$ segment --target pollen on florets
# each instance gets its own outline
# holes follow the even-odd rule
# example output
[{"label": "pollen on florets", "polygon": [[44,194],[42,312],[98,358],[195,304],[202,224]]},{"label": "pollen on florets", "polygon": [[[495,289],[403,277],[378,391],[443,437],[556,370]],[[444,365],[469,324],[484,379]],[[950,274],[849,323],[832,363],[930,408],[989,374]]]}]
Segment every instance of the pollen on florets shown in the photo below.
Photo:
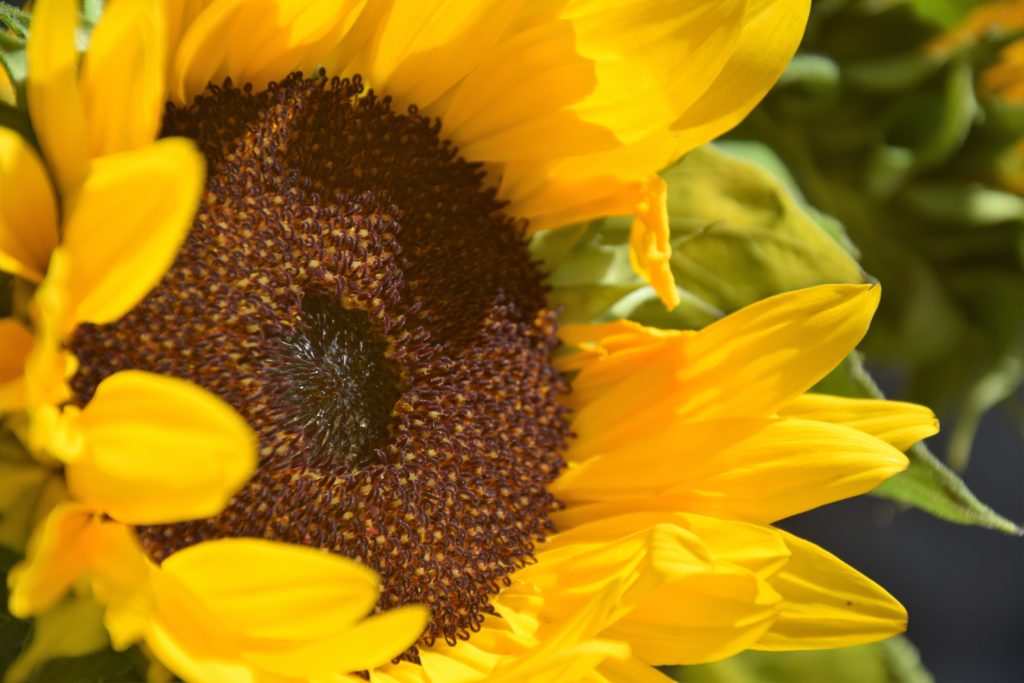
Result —
[{"label": "pollen on florets", "polygon": [[384,583],[379,609],[410,603],[426,603],[433,617],[421,644],[467,637],[482,621],[492,598],[514,569],[529,561],[533,545],[552,530],[548,514],[559,505],[545,488],[561,469],[568,427],[560,400],[568,388],[551,363],[556,328],[538,271],[528,255],[520,226],[504,215],[479,166],[468,163],[439,135],[440,125],[414,111],[394,112],[388,99],[365,91],[359,81],[292,76],[259,92],[231,85],[211,86],[188,107],[168,106],[163,134],[192,137],[208,159],[208,181],[193,227],[172,268],[147,298],[121,320],[107,326],[81,326],[70,344],[82,364],[72,383],[80,403],[87,403],[101,379],[118,370],[136,368],[186,378],[223,397],[241,413],[261,437],[259,472],[220,515],[207,520],[137,529],[146,549],[156,561],[201,540],[230,536],[255,536],[315,546],[361,560],[379,572]]}]

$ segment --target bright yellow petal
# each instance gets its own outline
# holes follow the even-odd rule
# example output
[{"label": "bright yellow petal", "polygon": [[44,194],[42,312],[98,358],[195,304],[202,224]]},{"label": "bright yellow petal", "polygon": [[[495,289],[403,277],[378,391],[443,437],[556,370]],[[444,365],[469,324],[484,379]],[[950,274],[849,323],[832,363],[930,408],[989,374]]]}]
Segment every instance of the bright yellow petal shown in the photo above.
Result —
[{"label": "bright yellow petal", "polygon": [[670,509],[766,523],[871,490],[907,466],[907,458],[888,444],[862,432],[840,425],[793,419],[776,420],[730,420],[678,425],[624,447],[570,467],[549,489],[563,502],[635,501],[637,505],[649,505],[651,509]]},{"label": "bright yellow petal", "polygon": [[191,226],[203,185],[205,161],[192,142],[179,138],[167,138],[139,150],[107,156],[94,161],[66,225],[64,243],[69,259],[68,290],[70,301],[65,330],[80,322],[108,323],[118,319],[140,301],[159,281],[174,259]]},{"label": "bright yellow petal", "polygon": [[54,508],[30,540],[25,560],[13,568],[8,576],[8,583],[11,591],[9,607],[11,614],[22,619],[49,609],[63,596],[71,585],[85,573],[95,556],[98,546],[94,530],[96,525],[93,514],[89,509],[76,503],[64,503]]},{"label": "bright yellow petal", "polygon": [[679,305],[680,299],[669,262],[671,255],[671,246],[669,242],[670,230],[667,208],[667,183],[657,176],[652,176],[648,182],[649,189],[644,199],[636,208],[630,236],[630,258],[633,270],[647,281],[655,290],[669,311]]},{"label": "bright yellow petal", "polygon": [[268,82],[280,80],[293,71],[308,68],[320,62],[352,23],[361,3],[354,0],[217,0],[204,9],[186,29],[175,54],[169,86],[171,98],[180,103],[188,102],[211,82],[218,84],[227,77],[237,84],[252,83],[257,90],[265,88]]},{"label": "bright yellow petal", "polygon": [[0,319],[0,349],[4,349],[0,355],[0,412],[9,412],[22,409],[26,403],[24,374],[26,362],[33,344],[32,333],[17,319]]},{"label": "bright yellow petal", "polygon": [[769,628],[778,613],[780,597],[768,584],[755,575],[737,567],[720,565],[705,573],[669,582],[636,607],[630,614],[607,630],[607,635],[630,643],[634,655],[650,665],[694,664],[723,658],[748,648]]},{"label": "bright yellow petal", "polygon": [[725,65],[707,89],[671,124],[615,148],[544,160],[506,161],[492,168],[492,174],[501,180],[500,196],[509,201],[509,213],[529,220],[533,231],[589,220],[602,216],[632,214],[649,176],[663,169],[684,154],[736,125],[764,95],[782,72],[798,43],[807,17],[807,1],[755,0],[746,4],[738,40]]},{"label": "bright yellow petal", "polygon": [[123,650],[140,640],[148,628],[155,604],[155,599],[150,585],[151,563],[131,528],[117,523],[107,522],[102,525],[103,551],[98,553],[91,566],[92,589],[95,596],[105,607],[104,622],[114,648],[118,650]]},{"label": "bright yellow petal", "polygon": [[510,658],[511,662],[506,668],[500,668],[486,679],[490,683],[517,683],[521,681],[542,681],[546,683],[573,683],[586,679],[601,664],[608,661],[624,660],[630,656],[630,647],[628,643],[604,639],[594,639],[559,648],[550,648],[541,655],[537,655],[526,658]]},{"label": "bright yellow petal", "polygon": [[445,0],[429,3],[412,0],[397,0],[379,22],[376,33],[368,46],[355,55],[347,71],[362,74],[372,86],[395,98],[399,110],[412,103],[425,110],[470,71],[505,32],[524,0],[502,0],[498,2],[482,2],[478,0]]},{"label": "bright yellow petal", "polygon": [[[746,307],[703,329],[695,336],[688,351],[695,362],[686,369],[688,377],[701,377],[700,388],[707,392],[681,408],[692,420],[704,415],[725,416],[769,415],[808,389],[841,362],[863,337],[879,302],[882,289],[876,285],[824,285],[778,295]],[[713,389],[703,384],[704,380],[718,385]]]},{"label": "bright yellow petal", "polygon": [[249,477],[256,465],[256,438],[247,424],[232,408],[212,394],[188,382],[174,378],[138,371],[125,371],[114,374],[99,384],[95,394],[78,417],[76,426],[82,436],[85,452],[79,459],[67,464],[66,473],[69,489],[77,499],[125,524],[158,524],[217,515]]},{"label": "bright yellow petal", "polygon": [[792,553],[792,559],[771,584],[784,598],[783,609],[773,626],[754,647],[763,650],[795,650],[845,647],[878,640],[900,633],[907,628],[907,614],[902,605],[878,585],[832,555],[811,543],[781,531]]},{"label": "bright yellow petal", "polygon": [[778,609],[779,597],[757,573],[736,565],[716,561],[685,517],[671,512],[649,512],[614,516],[562,532],[537,549],[537,563],[513,576],[542,587],[552,608],[567,600],[562,594],[582,595],[610,577],[621,577],[628,584],[602,636],[630,643],[635,656],[650,664],[679,664],[721,658],[750,646],[769,627]]},{"label": "bright yellow petal", "polygon": [[[576,595],[569,598],[572,608],[566,610],[567,604],[559,604],[560,592],[542,591],[541,603],[550,600],[554,602],[541,616],[544,627],[539,636],[537,646],[525,652],[508,656],[484,679],[491,683],[516,683],[520,681],[537,681],[568,683],[587,679],[587,675],[607,659],[626,660],[630,655],[629,644],[599,636],[608,623],[622,610],[628,594],[640,585],[648,585],[647,579],[653,576],[650,571],[642,571],[643,577],[615,571],[600,577],[598,584],[582,584]],[[633,560],[639,559],[643,565],[646,561],[645,541],[653,537],[647,533],[638,546],[635,542],[637,537],[626,539],[623,546],[641,551]],[[498,605],[499,614],[505,614],[514,609],[503,600]],[[598,551],[597,555],[610,557],[619,553],[606,554]],[[579,557],[588,557],[585,548]],[[628,558],[629,550],[619,557]]]},{"label": "bright yellow petal", "polygon": [[76,14],[78,3],[74,0],[40,0],[34,4],[27,48],[27,92],[29,111],[38,140],[63,196],[71,196],[86,174],[89,157],[87,127],[78,88],[78,56],[75,44]]},{"label": "bright yellow petal", "polygon": [[715,79],[737,43],[742,23],[743,3],[734,0],[671,6],[656,0],[599,2],[570,0],[516,32],[488,53],[459,86],[441,116],[447,134],[458,144],[468,159],[503,162],[529,158],[545,159],[593,152],[635,142],[668,126],[699,99]]},{"label": "bright yellow petal", "polygon": [[[362,620],[359,607],[372,608],[378,594],[375,575],[354,561],[315,549],[254,539],[227,539],[198,544],[173,555],[162,564],[157,581],[158,613],[148,641],[169,667],[187,678],[201,680],[251,680],[259,670],[302,679],[376,667],[401,653],[419,636],[428,621],[426,610],[412,605]],[[315,607],[319,594],[326,612]]]},{"label": "bright yellow petal", "polygon": [[91,35],[89,48],[84,60],[80,83],[81,97],[90,134],[91,155],[96,156],[140,148],[154,140],[159,132],[165,104],[165,80],[167,53],[167,33],[164,3],[150,0],[121,0],[107,6]]},{"label": "bright yellow petal", "polygon": [[32,147],[18,133],[0,126],[0,269],[37,283],[42,280],[51,253],[57,243],[56,203],[45,168]]},{"label": "bright yellow petal", "polygon": [[779,411],[779,416],[821,421],[844,425],[872,435],[890,444],[900,451],[905,451],[916,442],[936,434],[939,429],[938,420],[930,409],[921,405],[897,401],[850,398],[810,393],[798,397]]},{"label": "bright yellow petal", "polygon": [[694,514],[680,514],[679,516],[701,539],[712,558],[718,561],[738,566],[748,570],[765,579],[771,579],[784,567],[792,554],[777,529],[766,525],[722,519]]},{"label": "bright yellow petal", "polygon": [[[569,398],[576,414],[571,426],[578,437],[572,446],[572,451],[607,449],[631,442],[637,433],[646,434],[677,421],[696,421],[733,417],[768,417],[813,385],[839,363],[863,336],[880,297],[878,286],[826,285],[782,294],[748,306],[707,327],[691,337],[671,339],[648,354],[647,362],[613,384],[605,384],[602,393],[580,393]],[[601,374],[600,366],[582,371],[576,381],[585,386],[604,383],[586,377]]]},{"label": "bright yellow petal", "polygon": [[674,683],[675,679],[663,674],[657,669],[637,658],[633,657],[627,660],[616,660],[610,659],[603,662],[597,669],[598,681],[610,683],[619,683],[625,681],[632,683]]},{"label": "bright yellow petal", "polygon": [[[67,281],[68,269],[67,258],[63,247],[57,246],[51,255],[46,277],[34,294],[30,304],[30,310],[34,331],[33,346],[25,362],[25,397],[33,422],[46,421],[40,411],[46,409],[50,423],[56,418],[56,407],[70,400],[72,392],[67,382],[77,369],[77,359],[63,348],[63,337],[62,330],[68,305]],[[48,440],[32,437],[32,447],[38,450],[43,449]],[[49,430],[54,424],[33,425],[33,430]]]},{"label": "bright yellow petal", "polygon": [[[182,582],[203,601],[222,627],[230,632],[271,639],[300,640],[330,637],[360,620],[372,610],[378,598],[379,579],[372,570],[354,561],[310,548],[249,539],[225,539],[192,546],[172,555],[162,564],[162,569]],[[224,571],[225,567],[245,568],[244,571]]]},{"label": "bright yellow petal", "polygon": [[423,632],[429,620],[429,610],[416,604],[392,609],[351,626],[335,637],[282,648],[274,646],[268,647],[265,642],[252,643],[246,641],[244,659],[259,668],[282,676],[320,677],[339,672],[361,671],[386,664],[410,647]]},{"label": "bright yellow petal", "polygon": [[716,80],[703,96],[672,125],[676,146],[684,149],[693,149],[712,140],[738,124],[764,96],[778,79],[793,56],[803,35],[810,7],[810,0],[749,0],[744,14],[743,25],[737,47]]}]

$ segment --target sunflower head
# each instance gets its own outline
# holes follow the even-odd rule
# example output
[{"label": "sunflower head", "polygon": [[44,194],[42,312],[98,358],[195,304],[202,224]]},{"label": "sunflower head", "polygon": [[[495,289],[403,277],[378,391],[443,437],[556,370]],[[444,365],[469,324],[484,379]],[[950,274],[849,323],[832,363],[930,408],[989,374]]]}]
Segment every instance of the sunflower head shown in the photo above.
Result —
[{"label": "sunflower head", "polygon": [[[0,265],[35,287],[31,312],[0,329],[13,344],[0,384],[30,449],[67,484],[67,499],[45,516],[13,581],[12,611],[45,613],[76,580],[88,583],[118,648],[140,641],[186,680],[341,679],[356,671],[375,680],[631,680],[658,676],[652,665],[706,661],[748,648],[823,647],[880,637],[903,628],[905,612],[881,589],[823,551],[769,526],[782,516],[869,489],[907,464],[897,446],[934,428],[928,411],[833,404],[802,395],[858,342],[878,301],[877,287],[824,287],[767,301],[698,333],[661,332],[625,323],[558,331],[540,271],[525,246],[528,232],[608,214],[634,215],[631,261],[669,305],[679,300],[668,262],[666,187],[657,170],[737,122],[765,92],[795,49],[808,3],[732,1],[671,8],[660,2],[455,3],[212,0],[192,3],[111,2],[79,70],[73,42],[75,2],[39,1],[29,45],[28,103],[42,158],[21,137],[0,138],[20,161],[1,167],[5,180],[18,171],[46,229],[35,233],[30,211],[17,214],[0,235]],[[865,426],[846,417],[870,407],[885,416]],[[120,68],[116,56],[138,52],[138,71]],[[579,351],[556,362],[559,343]]]}]

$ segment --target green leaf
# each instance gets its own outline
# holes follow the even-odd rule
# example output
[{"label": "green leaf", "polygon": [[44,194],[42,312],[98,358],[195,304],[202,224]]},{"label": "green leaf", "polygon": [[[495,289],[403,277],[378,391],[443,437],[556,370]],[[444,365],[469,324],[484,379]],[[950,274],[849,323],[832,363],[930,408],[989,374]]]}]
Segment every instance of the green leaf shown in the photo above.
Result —
[{"label": "green leaf", "polygon": [[748,651],[716,663],[687,667],[675,667],[667,671],[677,680],[686,683],[764,683],[771,681],[790,683],[819,683],[824,680],[833,683],[931,683],[932,678],[923,668],[914,648],[905,638],[897,637],[879,643],[829,650],[786,652],[768,652]]},{"label": "green leaf", "polygon": [[[890,479],[873,491],[873,495],[913,506],[953,523],[985,527],[1013,535],[1024,535],[1024,531],[1011,521],[1003,517],[980,501],[954,472],[940,462],[923,442],[914,445],[907,453],[910,463],[907,470]],[[884,398],[883,394],[864,367],[860,355],[854,352],[832,373],[816,386],[816,391],[838,395],[872,398]]]},{"label": "green leaf", "polygon": [[861,282],[865,279],[855,259],[812,218],[779,180],[755,164],[711,146],[706,146],[693,152],[663,174],[669,185],[669,211],[673,252],[671,264],[677,283],[703,301],[721,311],[730,312],[752,302],[781,292],[824,283]]}]

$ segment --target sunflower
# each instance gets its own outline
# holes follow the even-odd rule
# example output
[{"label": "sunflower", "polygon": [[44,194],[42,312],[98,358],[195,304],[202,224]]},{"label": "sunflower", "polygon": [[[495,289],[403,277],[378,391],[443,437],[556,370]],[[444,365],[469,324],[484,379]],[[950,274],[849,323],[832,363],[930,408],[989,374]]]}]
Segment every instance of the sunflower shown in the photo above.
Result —
[{"label": "sunflower", "polygon": [[832,647],[882,638],[906,627],[903,607],[879,587],[818,547],[770,526],[784,516],[869,490],[907,465],[901,450],[935,431],[934,415],[918,406],[806,394],[862,338],[880,296],[877,286],[826,286],[767,299],[697,332],[662,331],[624,322],[557,329],[540,274],[524,245],[527,233],[611,214],[634,215],[631,260],[669,306],[679,300],[668,265],[665,188],[656,171],[739,121],[767,91],[797,47],[809,3],[730,1],[669,6],[660,2],[449,3],[238,0],[109,3],[79,69],[74,43],[76,2],[40,0],[29,36],[28,108],[42,157],[12,130],[0,136],[0,265],[28,286],[30,303],[2,326],[0,396],[14,431],[42,462],[59,467],[68,492],[34,532],[24,563],[12,573],[11,612],[23,616],[46,611],[74,584],[97,597],[115,648],[142,641],[157,659],[185,680],[370,680],[375,681],[666,680],[653,666],[711,661],[742,650]]}]

